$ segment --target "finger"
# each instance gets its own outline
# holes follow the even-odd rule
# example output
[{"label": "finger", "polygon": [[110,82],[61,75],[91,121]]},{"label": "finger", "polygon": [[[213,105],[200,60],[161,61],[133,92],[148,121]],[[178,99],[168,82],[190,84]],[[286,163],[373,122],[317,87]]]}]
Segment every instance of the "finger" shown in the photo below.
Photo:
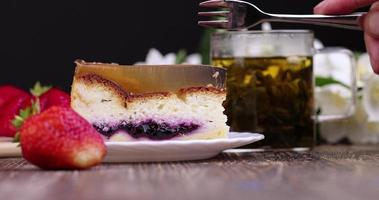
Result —
[{"label": "finger", "polygon": [[375,2],[377,3],[374,3],[368,13],[364,16],[363,23],[363,28],[366,34],[367,34],[374,38],[379,38],[379,2]]},{"label": "finger", "polygon": [[375,38],[370,35],[366,33],[365,32],[365,37],[364,35],[367,51],[370,56],[371,65],[373,69],[373,71],[377,74],[379,74],[379,39],[377,38]]},{"label": "finger", "polygon": [[324,0],[315,7],[314,8],[314,13],[321,14],[339,14],[350,13],[357,9],[358,8],[370,5],[371,4],[378,1],[379,0]]},{"label": "finger", "polygon": [[378,27],[379,19],[379,1],[372,5],[370,10],[363,20],[363,26],[365,33],[365,37],[364,35],[367,51],[370,55],[370,59],[373,70],[376,74],[379,74],[379,25]]}]

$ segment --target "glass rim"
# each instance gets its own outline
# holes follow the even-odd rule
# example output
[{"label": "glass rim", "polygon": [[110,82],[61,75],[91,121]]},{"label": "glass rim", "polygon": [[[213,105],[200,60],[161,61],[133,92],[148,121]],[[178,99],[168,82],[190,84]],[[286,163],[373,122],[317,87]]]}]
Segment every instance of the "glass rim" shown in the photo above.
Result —
[{"label": "glass rim", "polygon": [[311,35],[314,34],[314,31],[305,29],[280,29],[276,30],[249,30],[235,31],[217,32],[211,34],[214,36],[233,35],[256,35],[265,34],[269,35],[274,34],[307,34]]}]

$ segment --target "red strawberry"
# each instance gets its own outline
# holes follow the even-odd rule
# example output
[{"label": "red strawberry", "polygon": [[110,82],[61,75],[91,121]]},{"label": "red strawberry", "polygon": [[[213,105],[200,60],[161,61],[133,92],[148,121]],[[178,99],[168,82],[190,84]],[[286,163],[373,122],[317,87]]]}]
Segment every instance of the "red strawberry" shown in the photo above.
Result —
[{"label": "red strawberry", "polygon": [[4,105],[5,105],[7,101],[15,97],[15,96],[24,95],[28,95],[28,93],[20,89],[10,85],[2,85],[4,86],[0,86],[0,108]]},{"label": "red strawberry", "polygon": [[23,157],[31,163],[45,169],[85,169],[91,167],[100,163],[106,154],[106,150],[104,142],[99,133],[83,118],[70,108],[54,106],[39,114],[35,115],[27,119],[20,129],[20,140]]},{"label": "red strawberry", "polygon": [[30,106],[31,98],[30,94],[24,93],[26,94],[21,94],[17,95],[12,98],[8,99],[5,104],[1,107],[0,118],[0,136],[14,137],[17,131],[12,122],[16,115],[18,115],[20,110]]},{"label": "red strawberry", "polygon": [[46,92],[42,94],[39,98],[40,104],[40,108],[42,112],[52,106],[56,106],[69,107],[70,105],[70,95],[65,92],[60,90],[56,88],[51,88]]}]

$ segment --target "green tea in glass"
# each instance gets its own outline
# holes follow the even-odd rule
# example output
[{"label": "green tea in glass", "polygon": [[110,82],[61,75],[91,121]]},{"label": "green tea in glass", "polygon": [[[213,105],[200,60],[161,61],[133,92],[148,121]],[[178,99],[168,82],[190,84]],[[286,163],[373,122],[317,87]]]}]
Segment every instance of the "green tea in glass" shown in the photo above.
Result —
[{"label": "green tea in glass", "polygon": [[[225,112],[228,117],[228,124],[232,131],[261,133],[265,136],[264,140],[253,145],[253,147],[263,147],[280,148],[313,147],[315,143],[315,133],[316,113],[314,91],[313,62],[313,43],[314,37],[312,31],[300,30],[291,30],[287,31],[273,31],[267,32],[255,31],[215,33],[211,39],[211,49],[212,65],[227,68],[227,98],[224,104]],[[342,116],[323,116],[323,119],[339,119],[352,114],[347,113]],[[336,51],[343,51],[351,57],[351,53],[343,49],[337,49]],[[354,77],[351,81],[355,83]]]}]

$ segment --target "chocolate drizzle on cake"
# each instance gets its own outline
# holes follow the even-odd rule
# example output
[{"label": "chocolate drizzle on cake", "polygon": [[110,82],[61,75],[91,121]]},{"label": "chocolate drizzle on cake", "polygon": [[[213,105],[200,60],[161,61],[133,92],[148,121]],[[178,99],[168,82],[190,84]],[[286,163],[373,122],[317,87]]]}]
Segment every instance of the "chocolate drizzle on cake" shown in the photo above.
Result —
[{"label": "chocolate drizzle on cake", "polygon": [[123,122],[116,126],[111,127],[104,124],[95,124],[93,125],[97,130],[100,133],[108,138],[108,139],[117,132],[121,130],[125,131],[132,137],[136,139],[142,138],[146,138],[152,140],[165,140],[173,138],[180,135],[185,135],[189,134],[200,127],[200,125],[190,122],[191,123],[185,122],[174,125],[166,123],[159,123],[153,120],[149,119],[144,121],[137,124]]}]

